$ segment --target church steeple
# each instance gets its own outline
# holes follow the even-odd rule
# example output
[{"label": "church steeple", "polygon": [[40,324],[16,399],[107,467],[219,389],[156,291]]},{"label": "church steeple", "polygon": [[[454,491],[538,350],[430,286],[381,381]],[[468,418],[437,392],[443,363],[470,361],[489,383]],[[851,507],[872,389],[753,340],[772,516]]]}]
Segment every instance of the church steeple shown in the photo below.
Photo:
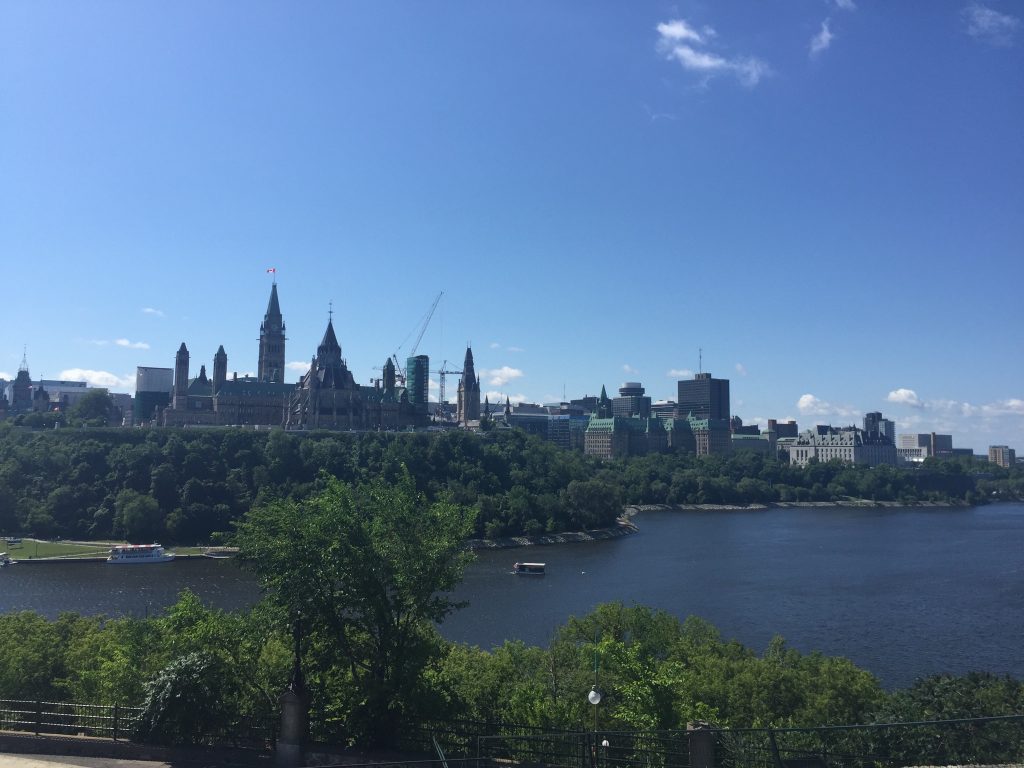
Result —
[{"label": "church steeple", "polygon": [[260,327],[260,341],[258,367],[258,378],[262,381],[282,383],[285,367],[285,325],[280,309],[276,281],[274,281],[272,288],[265,317]]}]

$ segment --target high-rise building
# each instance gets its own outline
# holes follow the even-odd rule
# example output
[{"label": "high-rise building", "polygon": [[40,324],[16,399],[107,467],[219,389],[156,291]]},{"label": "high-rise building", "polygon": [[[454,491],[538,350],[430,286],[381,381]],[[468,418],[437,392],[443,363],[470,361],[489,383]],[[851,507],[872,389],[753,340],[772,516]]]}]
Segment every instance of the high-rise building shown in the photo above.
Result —
[{"label": "high-rise building", "polygon": [[798,423],[794,420],[790,420],[781,423],[774,419],[768,419],[767,424],[767,429],[774,432],[777,438],[795,438],[799,435]]},{"label": "high-rise building", "polygon": [[1008,468],[1014,465],[1016,461],[1015,450],[1004,445],[995,445],[989,446],[988,453],[988,461],[1002,467]]},{"label": "high-rise building", "polygon": [[280,309],[275,281],[273,285],[264,320],[261,324],[257,378],[263,382],[283,383],[284,379],[285,363],[285,326]]},{"label": "high-rise building", "polygon": [[612,400],[612,415],[617,416],[647,418],[651,416],[651,398],[645,396],[645,390],[640,382],[626,382],[619,389],[619,396]]},{"label": "high-rise building", "polygon": [[409,402],[416,406],[421,407],[424,412],[429,399],[429,357],[425,354],[407,358],[406,367],[406,377]]},{"label": "high-rise building", "polygon": [[894,422],[883,417],[881,412],[870,412],[864,415],[863,424],[863,430],[868,436],[875,437],[884,437],[894,444],[896,439]]},{"label": "high-rise building", "polygon": [[729,421],[730,417],[729,380],[713,378],[710,373],[696,373],[692,381],[678,381],[677,413],[680,418],[692,417],[699,419],[711,419]]}]

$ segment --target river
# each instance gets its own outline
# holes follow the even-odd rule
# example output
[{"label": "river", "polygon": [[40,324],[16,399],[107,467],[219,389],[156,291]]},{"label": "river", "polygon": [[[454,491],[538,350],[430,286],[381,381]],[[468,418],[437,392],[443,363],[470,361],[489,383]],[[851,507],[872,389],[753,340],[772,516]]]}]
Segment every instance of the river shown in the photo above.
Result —
[{"label": "river", "polygon": [[[681,617],[694,613],[714,623],[724,635],[761,651],[776,633],[798,650],[845,656],[877,675],[887,687],[903,687],[921,675],[982,670],[1024,676],[1024,503],[968,508],[867,509],[859,508],[796,508],[759,511],[646,511],[634,518],[640,532],[620,539],[515,550],[482,550],[454,595],[470,603],[441,626],[445,637],[489,648],[510,638],[543,645],[570,615],[583,615],[603,601],[648,605]],[[143,616],[161,611],[187,586],[213,606],[233,610],[250,604],[259,596],[253,582],[227,561],[203,560],[137,568],[85,565],[20,565],[0,570],[0,613],[31,609],[52,617],[64,610],[92,614]],[[516,558],[547,562],[546,576],[513,576],[510,569]]]}]

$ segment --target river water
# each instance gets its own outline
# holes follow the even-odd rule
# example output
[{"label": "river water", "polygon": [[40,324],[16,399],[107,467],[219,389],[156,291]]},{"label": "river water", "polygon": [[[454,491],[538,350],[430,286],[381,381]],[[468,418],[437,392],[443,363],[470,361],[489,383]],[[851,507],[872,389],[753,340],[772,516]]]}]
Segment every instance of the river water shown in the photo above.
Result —
[{"label": "river water", "polygon": [[[570,615],[583,615],[602,602],[648,605],[682,617],[693,613],[714,623],[724,635],[761,651],[776,633],[798,650],[845,656],[877,675],[887,687],[903,687],[924,674],[980,670],[1024,676],[1024,504],[1002,504],[970,509],[908,509],[804,508],[757,511],[657,511],[638,514],[639,533],[614,540],[480,553],[454,596],[471,604],[445,621],[441,631],[448,638],[489,648],[511,638],[543,646]],[[146,567],[114,567],[103,564],[20,565],[0,570],[0,613],[31,609],[52,617],[63,611],[93,614],[146,616],[161,611],[187,586],[214,607],[236,610],[258,599],[258,589],[230,561],[198,560]],[[516,558],[547,562],[546,576],[514,576],[510,569]]]}]

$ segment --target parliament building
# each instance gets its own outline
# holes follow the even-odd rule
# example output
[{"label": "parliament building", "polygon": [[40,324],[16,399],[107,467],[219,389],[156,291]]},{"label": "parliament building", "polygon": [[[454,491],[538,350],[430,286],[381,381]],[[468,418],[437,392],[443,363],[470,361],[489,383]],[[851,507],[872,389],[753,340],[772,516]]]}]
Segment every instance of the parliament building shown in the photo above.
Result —
[{"label": "parliament building", "polygon": [[317,429],[350,430],[404,429],[427,425],[429,419],[425,392],[407,389],[390,357],[384,366],[383,377],[370,387],[357,384],[343,357],[331,319],[307,371],[296,385],[284,383],[286,332],[275,281],[260,331],[257,376],[227,377],[227,355],[222,344],[213,357],[212,378],[202,364],[198,376],[190,378],[190,354],[184,342],[179,347],[175,360],[173,388],[169,404],[160,415],[159,422],[166,426],[251,426],[284,427],[295,430]]}]

